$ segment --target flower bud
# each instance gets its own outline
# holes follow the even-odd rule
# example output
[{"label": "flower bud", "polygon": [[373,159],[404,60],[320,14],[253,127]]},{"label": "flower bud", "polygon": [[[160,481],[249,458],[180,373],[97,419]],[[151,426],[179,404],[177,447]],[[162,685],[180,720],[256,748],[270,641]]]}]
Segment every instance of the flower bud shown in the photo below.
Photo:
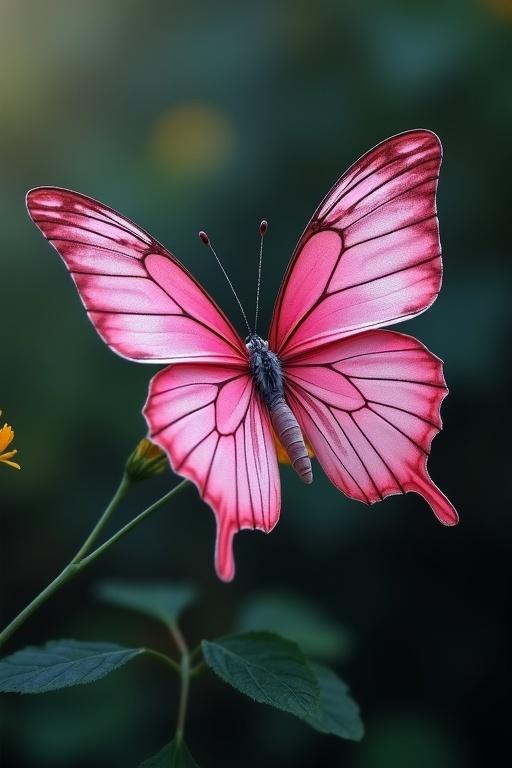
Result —
[{"label": "flower bud", "polygon": [[164,451],[159,447],[148,439],[145,438],[140,441],[135,449],[126,462],[125,471],[127,478],[133,482],[137,482],[145,480],[162,473],[168,465],[168,460]]}]

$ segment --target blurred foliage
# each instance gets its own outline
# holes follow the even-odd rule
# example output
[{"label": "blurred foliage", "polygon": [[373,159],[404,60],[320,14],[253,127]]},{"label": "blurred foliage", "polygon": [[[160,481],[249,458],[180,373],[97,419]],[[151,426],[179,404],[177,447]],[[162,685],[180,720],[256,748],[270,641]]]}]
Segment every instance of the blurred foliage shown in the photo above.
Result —
[{"label": "blurred foliage", "polygon": [[348,631],[324,615],[314,606],[289,593],[270,593],[254,594],[243,602],[236,628],[240,631],[269,630],[291,639],[298,643],[306,654],[319,659],[338,659],[349,657],[352,647],[352,639]]},{"label": "blurred foliage", "polygon": [[373,724],[373,737],[367,744],[363,744],[355,764],[356,768],[379,768],[383,765],[393,764],[396,768],[460,768],[468,764],[462,757],[461,748],[450,737],[440,725],[425,718],[415,716],[410,713],[397,713],[385,716]]},{"label": "blurred foliage", "polygon": [[174,625],[188,605],[194,602],[196,598],[196,591],[192,585],[186,584],[171,584],[167,582],[128,582],[124,580],[102,580],[96,586],[95,593],[98,598],[117,606],[134,610],[152,617],[162,622],[167,626]]},{"label": "blurred foliage", "polygon": [[[507,398],[510,363],[510,138],[512,131],[512,13],[506,0],[316,0],[264,0],[260,3],[117,0],[76,3],[3,0],[0,27],[0,179],[2,323],[1,330],[0,409],[15,429],[21,472],[1,472],[3,610],[5,621],[58,572],[109,498],[128,455],[145,431],[140,411],[154,367],[126,363],[108,352],[89,324],[63,266],[30,223],[22,204],[26,190],[41,183],[67,186],[103,200],[134,219],[170,247],[241,326],[229,289],[195,235],[201,227],[209,231],[247,308],[254,302],[259,220],[268,218],[261,319],[269,320],[274,297],[291,251],[308,217],[336,177],[364,151],[389,135],[418,126],[437,131],[446,152],[438,192],[445,269],[443,290],[432,309],[399,329],[416,335],[444,360],[451,393],[443,406],[444,432],[434,441],[431,474],[460,510],[462,523],[450,532],[437,524],[419,496],[394,497],[369,509],[342,497],[316,470],[315,483],[306,489],[284,468],[282,521],[270,537],[242,533],[237,542],[238,575],[233,585],[218,584],[212,568],[213,526],[211,514],[192,489],[129,536],[29,622],[8,650],[60,636],[146,644],[159,629],[142,618],[137,631],[121,611],[85,599],[89,585],[99,577],[199,580],[205,601],[186,618],[191,641],[221,633],[250,592],[274,587],[320,601],[325,614],[353,630],[359,642],[347,675],[367,723],[367,735],[359,746],[321,737],[227,698],[219,707],[216,693],[206,682],[193,700],[189,728],[199,765],[248,766],[344,766],[366,768],[407,765],[474,766],[496,764],[506,752],[509,634],[507,600],[512,539]],[[106,686],[102,702],[84,690],[71,707],[67,692],[50,694],[47,701],[11,698],[3,702],[2,765],[87,767],[136,764],[162,742],[174,709],[158,670],[135,670]],[[126,518],[176,482],[169,473],[137,488],[127,505]]]},{"label": "blurred foliage", "polygon": [[182,739],[175,738],[157,754],[142,763],[139,768],[168,768],[170,765],[173,768],[199,768],[193,759],[186,745]]}]

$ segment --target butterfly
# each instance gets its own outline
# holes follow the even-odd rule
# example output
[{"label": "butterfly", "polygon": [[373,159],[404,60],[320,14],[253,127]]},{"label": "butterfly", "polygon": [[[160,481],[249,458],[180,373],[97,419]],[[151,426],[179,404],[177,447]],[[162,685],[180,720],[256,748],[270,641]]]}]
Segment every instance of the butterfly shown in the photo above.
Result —
[{"label": "butterfly", "polygon": [[33,221],[62,257],[75,283],[90,320],[110,349],[130,360],[167,365],[152,378],[144,411],[150,439],[166,451],[173,471],[192,481],[215,514],[217,526],[215,561],[218,576],[227,582],[234,577],[233,537],[241,529],[272,530],[280,515],[280,485],[275,438],[276,434],[300,477],[308,484],[313,476],[307,442],[331,482],[348,497],[371,504],[390,495],[413,491],[422,495],[442,523],[453,526],[459,519],[454,507],[429,477],[426,464],[432,439],[441,428],[440,406],[447,393],[441,361],[413,337],[380,328],[419,315],[433,303],[440,289],[442,272],[436,192],[443,149],[437,136],[426,130],[412,130],[390,138],[366,153],[338,180],[316,210],[296,246],[277,297],[267,338],[253,331],[244,339],[197,281],[173,255],[144,230],[106,205],[66,189],[42,186],[27,193],[27,208]]}]

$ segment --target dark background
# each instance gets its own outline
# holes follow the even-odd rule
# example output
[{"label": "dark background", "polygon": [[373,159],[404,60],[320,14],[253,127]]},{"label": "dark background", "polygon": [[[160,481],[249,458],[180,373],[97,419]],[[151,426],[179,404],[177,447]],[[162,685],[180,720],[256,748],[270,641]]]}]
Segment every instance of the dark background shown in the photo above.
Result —
[{"label": "dark background", "polygon": [[[64,636],[166,646],[156,625],[93,601],[92,582],[106,576],[192,580],[201,586],[202,601],[183,625],[192,642],[226,632],[246,599],[263,588],[286,589],[309,599],[354,635],[353,653],[338,668],[361,705],[368,734],[359,745],[339,741],[248,701],[212,678],[202,680],[192,694],[187,740],[200,766],[342,766],[346,768],[452,768],[494,765],[509,752],[508,607],[511,544],[507,365],[510,357],[511,63],[512,5],[504,0],[330,2],[323,0],[240,2],[18,2],[2,2],[0,28],[0,409],[15,428],[22,473],[0,465],[1,555],[5,622],[51,579],[74,552],[113,491],[125,458],[145,430],[140,411],[153,368],[122,361],[103,345],[88,322],[62,264],[30,222],[23,207],[26,189],[43,184],[66,186],[101,199],[140,223],[177,254],[240,326],[238,312],[218,269],[197,239],[197,229],[208,229],[246,307],[253,307],[260,218],[268,218],[262,310],[266,322],[291,250],[311,213],[337,176],[362,153],[387,136],[412,128],[431,128],[441,137],[445,153],[438,198],[445,271],[442,293],[430,311],[402,326],[444,359],[451,393],[443,407],[444,432],[435,440],[429,466],[433,477],[458,508],[462,521],[456,529],[442,528],[419,496],[394,497],[369,509],[342,496],[317,471],[314,486],[306,488],[284,467],[282,520],[271,536],[241,534],[236,540],[237,580],[221,585],[213,572],[213,516],[192,489],[126,538],[30,620],[7,648]],[[159,749],[170,736],[177,696],[173,681],[148,661],[123,670],[97,685],[41,697],[4,697],[2,766],[130,767]],[[170,474],[138,488],[117,519],[123,521],[177,482]]]}]

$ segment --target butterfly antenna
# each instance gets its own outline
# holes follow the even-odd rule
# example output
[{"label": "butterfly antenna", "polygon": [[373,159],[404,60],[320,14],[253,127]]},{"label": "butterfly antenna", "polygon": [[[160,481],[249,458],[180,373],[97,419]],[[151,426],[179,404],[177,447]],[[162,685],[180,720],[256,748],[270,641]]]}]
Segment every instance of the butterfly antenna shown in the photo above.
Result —
[{"label": "butterfly antenna", "polygon": [[263,245],[264,236],[268,228],[268,223],[266,220],[262,220],[259,228],[260,234],[260,250],[259,257],[258,278],[257,282],[256,305],[255,313],[254,330],[255,334],[257,330],[258,315],[259,311],[259,303],[261,280],[262,267]]},{"label": "butterfly antenna", "polygon": [[204,245],[208,247],[211,252],[214,256],[232,291],[239,306],[250,336],[252,333],[247,317],[240,300],[228,275],[214,249],[212,245],[209,237],[205,231],[199,231],[199,238]]}]

